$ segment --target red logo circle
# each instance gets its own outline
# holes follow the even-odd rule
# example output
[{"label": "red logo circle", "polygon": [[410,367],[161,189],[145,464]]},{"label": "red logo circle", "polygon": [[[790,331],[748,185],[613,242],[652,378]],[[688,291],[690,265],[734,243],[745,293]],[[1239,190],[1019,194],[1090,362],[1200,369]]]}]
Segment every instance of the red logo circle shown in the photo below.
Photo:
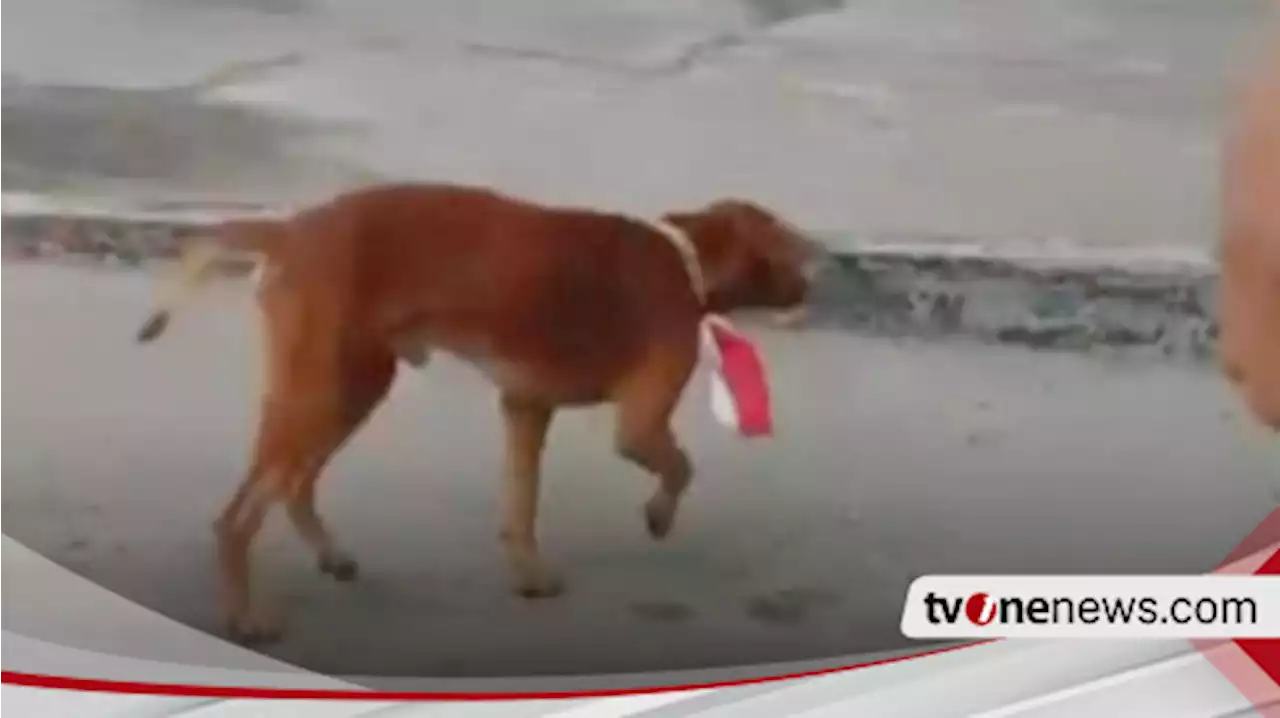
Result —
[{"label": "red logo circle", "polygon": [[988,593],[980,592],[971,595],[965,602],[965,613],[968,619],[977,626],[989,625],[995,617],[995,602],[990,600]]}]

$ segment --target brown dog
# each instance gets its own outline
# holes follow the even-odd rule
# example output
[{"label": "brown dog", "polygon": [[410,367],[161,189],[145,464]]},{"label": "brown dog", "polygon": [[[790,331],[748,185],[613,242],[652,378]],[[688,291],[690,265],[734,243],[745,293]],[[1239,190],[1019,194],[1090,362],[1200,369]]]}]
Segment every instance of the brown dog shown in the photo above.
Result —
[{"label": "brown dog", "polygon": [[248,571],[250,545],[272,504],[282,500],[297,531],[318,555],[320,569],[340,580],[354,579],[357,565],[339,548],[314,510],[315,483],[323,467],[385,397],[401,360],[422,367],[434,349],[445,350],[481,368],[499,389],[507,443],[500,534],[517,592],[528,597],[556,595],[563,583],[540,557],[535,530],[541,453],[549,424],[557,407],[612,402],[617,408],[617,453],[657,476],[658,488],[643,510],[648,530],[657,539],[668,534],[693,470],[669,423],[698,358],[700,322],[705,313],[754,308],[794,310],[806,300],[815,247],[787,224],[751,202],[727,200],[648,222],[596,211],[542,206],[478,188],[433,184],[403,184],[354,191],[281,220],[234,220],[184,254],[178,292],[145,323],[138,340],[149,341],[165,330],[175,301],[208,278],[215,261],[227,252],[246,251],[262,256],[257,298],[265,323],[266,383],[256,444],[247,477],[217,521],[221,585],[229,629],[240,640],[270,639],[279,633],[251,601]]}]

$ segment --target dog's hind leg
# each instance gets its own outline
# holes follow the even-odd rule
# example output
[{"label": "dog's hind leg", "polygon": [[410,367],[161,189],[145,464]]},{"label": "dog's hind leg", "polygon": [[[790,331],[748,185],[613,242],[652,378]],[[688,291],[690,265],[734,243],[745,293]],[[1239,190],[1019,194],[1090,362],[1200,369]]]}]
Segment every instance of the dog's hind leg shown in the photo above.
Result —
[{"label": "dog's hind leg", "polygon": [[249,552],[252,540],[271,505],[283,500],[293,526],[316,554],[320,570],[341,581],[354,580],[359,567],[338,545],[315,510],[315,485],[326,464],[364,422],[388,392],[395,374],[395,357],[389,353],[368,352],[357,362],[347,362],[343,371],[332,379],[320,381],[317,374],[296,374],[289,384],[270,387],[263,401],[262,418],[252,467],[243,485],[224,511],[218,525],[224,603],[231,634],[241,641],[272,640],[280,632],[272,619],[262,615],[251,598],[249,580]]},{"label": "dog's hind leg", "polygon": [[[279,501],[285,502],[293,517],[302,494],[311,492],[315,476],[323,462],[316,457],[327,456],[334,442],[335,422],[334,399],[321,394],[301,391],[297,384],[287,392],[276,390],[264,397],[261,419],[251,467],[242,485],[217,521],[217,530],[223,602],[229,631],[233,637],[244,642],[268,641],[278,637],[279,630],[273,617],[265,615],[252,594],[250,578],[250,550],[254,539],[270,509]],[[324,527],[316,525],[322,536]]]},{"label": "dog's hind leg", "polygon": [[305,540],[319,553],[322,566],[344,576],[354,575],[354,564],[343,556],[314,511],[314,483],[329,457],[338,449],[384,397],[394,375],[395,361],[388,351],[362,347],[355,353],[342,341],[340,324],[307,314],[313,310],[289,293],[268,291],[259,296],[265,322],[266,378],[260,420],[250,471],[216,523],[222,600],[230,634],[240,641],[272,640],[280,632],[274,621],[265,616],[252,595],[249,571],[251,544],[271,507],[279,500],[287,505],[291,519]]},{"label": "dog's hind leg", "polygon": [[349,440],[386,396],[392,384],[396,370],[396,357],[389,352],[368,349],[346,362],[342,374],[340,417],[336,423],[328,444],[317,449],[300,473],[291,480],[291,490],[286,500],[289,517],[298,533],[316,554],[319,569],[339,581],[352,581],[358,573],[358,564],[339,547],[315,510],[315,485],[327,462]]},{"label": "dog's hind leg", "polygon": [[245,479],[216,522],[221,602],[226,618],[228,631],[233,639],[246,643],[275,640],[280,633],[274,617],[266,615],[253,599],[250,578],[250,548],[271,507],[287,495],[290,476],[300,470],[307,453],[299,450],[307,440],[307,426],[298,420],[307,413],[305,408],[268,394],[264,399],[262,413],[252,463]]}]

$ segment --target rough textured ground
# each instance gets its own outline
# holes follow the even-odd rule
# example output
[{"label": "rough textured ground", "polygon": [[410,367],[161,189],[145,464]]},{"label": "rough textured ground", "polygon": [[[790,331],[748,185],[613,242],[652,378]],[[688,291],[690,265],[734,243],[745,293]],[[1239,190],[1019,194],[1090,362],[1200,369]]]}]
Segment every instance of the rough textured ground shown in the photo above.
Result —
[{"label": "rough textured ground", "polygon": [[107,193],[140,201],[176,195],[306,198],[379,176],[442,178],[489,183],[544,199],[591,202],[650,211],[725,193],[750,194],[789,212],[803,225],[840,234],[1114,246],[1207,248],[1212,237],[1216,142],[1231,78],[1264,21],[1266,0],[794,0],[654,0],[611,2],[464,0],[424,3],[413,0],[14,0],[4,34],[4,189],[64,193]]},{"label": "rough textured ground", "polygon": [[[610,416],[585,410],[559,418],[547,457],[543,533],[546,551],[573,583],[563,600],[529,604],[507,595],[495,535],[499,435],[491,391],[480,377],[450,360],[401,378],[388,405],[335,463],[321,486],[321,509],[363,567],[359,583],[337,586],[319,575],[279,514],[268,527],[257,554],[259,572],[291,617],[290,634],[271,654],[330,673],[397,675],[484,675],[618,671],[767,662],[887,649],[904,644],[896,628],[910,578],[928,572],[1189,572],[1210,569],[1275,505],[1280,449],[1242,426],[1232,396],[1214,373],[1132,360],[1114,361],[949,343],[894,342],[823,333],[761,335],[777,388],[779,436],[768,443],[744,444],[722,433],[709,418],[703,384],[692,390],[677,420],[701,472],[673,538],[660,546],[646,538],[639,513],[651,482],[609,454]],[[3,339],[8,340],[9,392],[4,395],[3,520],[6,534],[114,591],[199,628],[215,629],[210,521],[239,481],[252,428],[255,340],[245,295],[232,284],[215,292],[202,310],[179,319],[165,341],[143,350],[130,339],[147,306],[152,279],[140,272],[31,266],[3,267]]]}]

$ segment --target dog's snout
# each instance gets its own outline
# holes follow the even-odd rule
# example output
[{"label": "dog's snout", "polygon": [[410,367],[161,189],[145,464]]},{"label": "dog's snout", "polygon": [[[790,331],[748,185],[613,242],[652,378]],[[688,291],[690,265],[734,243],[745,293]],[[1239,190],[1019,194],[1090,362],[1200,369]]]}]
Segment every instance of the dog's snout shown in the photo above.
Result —
[{"label": "dog's snout", "polygon": [[810,283],[814,282],[831,261],[831,253],[827,247],[818,240],[808,237],[802,237],[802,243],[805,249],[804,258],[801,265],[801,272],[806,281]]},{"label": "dog's snout", "polygon": [[816,281],[826,265],[823,261],[815,259],[810,259],[801,267],[801,273],[806,283],[812,284]]}]

